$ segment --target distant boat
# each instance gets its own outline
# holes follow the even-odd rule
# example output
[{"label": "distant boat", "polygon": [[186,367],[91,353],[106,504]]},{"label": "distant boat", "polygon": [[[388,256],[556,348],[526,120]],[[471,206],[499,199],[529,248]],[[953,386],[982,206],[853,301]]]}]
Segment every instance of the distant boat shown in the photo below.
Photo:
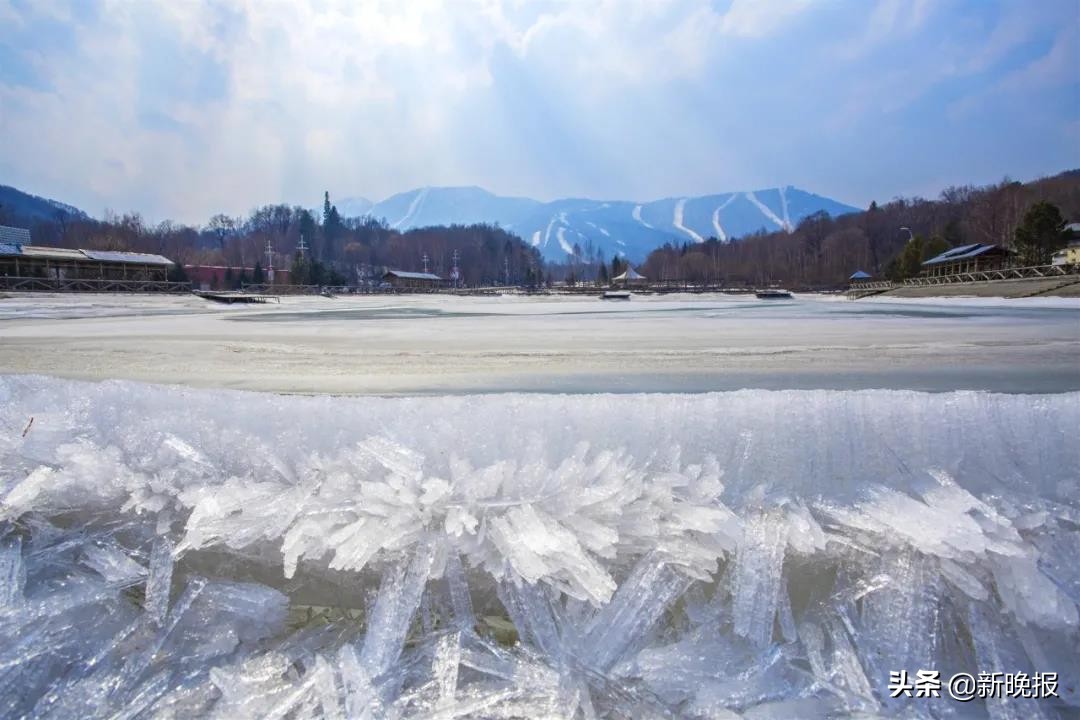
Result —
[{"label": "distant boat", "polygon": [[785,290],[777,289],[770,289],[768,290],[760,290],[755,292],[756,297],[760,299],[793,299],[793,294]]},{"label": "distant boat", "polygon": [[631,293],[628,291],[605,291],[601,296],[601,300],[627,300],[631,299]]}]

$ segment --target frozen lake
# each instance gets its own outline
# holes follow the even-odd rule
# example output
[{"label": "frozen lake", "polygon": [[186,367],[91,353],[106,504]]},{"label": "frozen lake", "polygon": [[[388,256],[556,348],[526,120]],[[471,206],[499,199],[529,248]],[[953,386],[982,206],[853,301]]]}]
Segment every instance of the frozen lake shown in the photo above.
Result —
[{"label": "frozen lake", "polygon": [[[564,298],[285,298],[280,305],[222,307],[195,298],[31,296],[0,298],[0,648],[0,717],[31,717],[414,718],[579,718],[1072,717],[1080,706],[1075,680],[1080,639],[1080,445],[1080,305],[1075,300],[858,302],[818,297],[772,302],[733,296],[642,298],[620,303]],[[964,672],[1060,673],[1057,698],[969,702],[889,697],[891,672]]]},{"label": "frozen lake", "polygon": [[514,391],[543,392],[697,392],[745,388],[906,389],[933,391],[968,389],[1037,393],[1080,389],[1080,304],[1076,299],[868,301],[802,296],[792,301],[762,301],[741,295],[636,297],[629,302],[606,302],[591,298],[406,296],[402,297],[284,298],[280,305],[221,307],[193,297],[38,296],[0,298],[0,373],[42,373],[76,379],[120,379],[296,393],[373,394],[424,394]]}]

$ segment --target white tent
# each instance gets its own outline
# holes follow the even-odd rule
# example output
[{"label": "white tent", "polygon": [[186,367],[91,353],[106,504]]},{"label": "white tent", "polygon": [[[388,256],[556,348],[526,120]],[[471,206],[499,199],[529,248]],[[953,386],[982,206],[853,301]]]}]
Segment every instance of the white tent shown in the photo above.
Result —
[{"label": "white tent", "polygon": [[628,266],[627,270],[623,273],[615,277],[612,282],[625,284],[632,283],[642,283],[646,281],[646,278],[637,272],[631,267]]}]

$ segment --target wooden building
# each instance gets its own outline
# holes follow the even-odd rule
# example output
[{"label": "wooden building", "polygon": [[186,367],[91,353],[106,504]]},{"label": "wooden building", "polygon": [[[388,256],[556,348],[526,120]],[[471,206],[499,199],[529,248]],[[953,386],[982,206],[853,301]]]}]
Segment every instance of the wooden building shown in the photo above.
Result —
[{"label": "wooden building", "polygon": [[389,270],[382,277],[382,281],[397,289],[434,289],[440,287],[444,284],[444,280],[435,274],[429,273],[422,273],[394,270]]},{"label": "wooden building", "polygon": [[976,243],[950,249],[922,263],[924,276],[935,277],[1001,269],[1009,266],[1014,252],[1000,245]]},{"label": "wooden building", "polygon": [[159,255],[132,252],[87,250],[29,245],[29,232],[23,229],[0,227],[0,276],[11,278],[38,278],[58,281],[71,280],[155,281],[166,282],[169,271],[175,264],[169,259]]}]

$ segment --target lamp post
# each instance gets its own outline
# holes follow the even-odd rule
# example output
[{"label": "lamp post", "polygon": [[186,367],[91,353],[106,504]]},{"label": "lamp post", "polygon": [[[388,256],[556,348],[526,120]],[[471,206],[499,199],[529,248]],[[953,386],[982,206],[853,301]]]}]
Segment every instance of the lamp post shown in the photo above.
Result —
[{"label": "lamp post", "polygon": [[903,226],[899,228],[899,230],[908,232],[909,237],[909,242],[913,241],[914,237],[912,232],[910,228],[906,226]]}]

